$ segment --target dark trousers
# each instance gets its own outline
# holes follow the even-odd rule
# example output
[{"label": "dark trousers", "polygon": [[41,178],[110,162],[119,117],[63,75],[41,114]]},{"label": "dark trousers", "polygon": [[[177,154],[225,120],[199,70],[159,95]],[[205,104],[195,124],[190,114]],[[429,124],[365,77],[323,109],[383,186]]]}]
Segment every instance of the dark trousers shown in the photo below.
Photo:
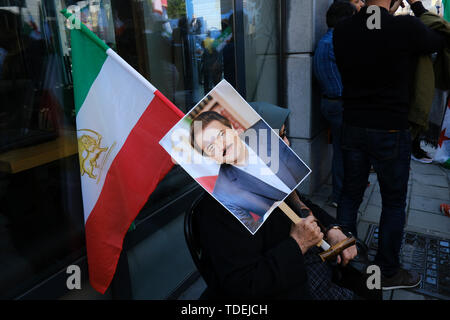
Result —
[{"label": "dark trousers", "polygon": [[332,178],[333,190],[332,201],[338,203],[342,193],[342,189],[344,172],[342,156],[341,143],[340,145],[342,128],[342,115],[343,109],[341,100],[333,100],[322,97],[321,106],[321,112],[325,119],[329,122],[331,130],[333,150],[332,169]]},{"label": "dark trousers", "polygon": [[363,198],[367,183],[371,164],[377,174],[382,200],[382,209],[379,226],[379,236],[378,251],[374,262],[380,266],[383,275],[390,277],[396,273],[400,265],[399,256],[405,222],[405,212],[411,153],[411,136],[409,130],[394,131],[360,128],[344,125],[342,133],[342,145],[344,165],[344,177],[343,192],[337,211],[337,220],[357,236],[356,223],[358,210]]}]

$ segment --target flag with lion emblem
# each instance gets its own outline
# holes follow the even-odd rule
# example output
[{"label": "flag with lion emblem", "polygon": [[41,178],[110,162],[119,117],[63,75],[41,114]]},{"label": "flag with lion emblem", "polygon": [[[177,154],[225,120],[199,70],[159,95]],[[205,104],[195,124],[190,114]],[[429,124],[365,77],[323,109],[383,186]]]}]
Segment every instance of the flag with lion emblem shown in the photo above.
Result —
[{"label": "flag with lion emblem", "polygon": [[[106,291],[113,277],[121,251],[124,237],[131,224],[159,182],[173,166],[170,157],[159,144],[159,140],[185,115],[83,24],[79,23],[80,28],[71,29],[72,67],[74,87],[77,132],[83,201],[87,252],[90,282],[93,288],[102,293]],[[69,19],[75,18],[64,9],[62,13]]]}]

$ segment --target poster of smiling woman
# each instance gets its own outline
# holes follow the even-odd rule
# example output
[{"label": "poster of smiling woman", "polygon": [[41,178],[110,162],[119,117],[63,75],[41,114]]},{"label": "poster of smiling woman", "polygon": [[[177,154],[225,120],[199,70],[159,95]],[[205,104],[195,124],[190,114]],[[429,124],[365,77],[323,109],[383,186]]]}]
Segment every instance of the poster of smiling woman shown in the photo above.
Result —
[{"label": "poster of smiling woman", "polygon": [[310,174],[311,170],[279,136],[237,92],[229,83],[223,80],[189,112],[161,139],[160,143],[178,165],[182,166],[198,183],[237,218],[254,235],[273,210]]}]

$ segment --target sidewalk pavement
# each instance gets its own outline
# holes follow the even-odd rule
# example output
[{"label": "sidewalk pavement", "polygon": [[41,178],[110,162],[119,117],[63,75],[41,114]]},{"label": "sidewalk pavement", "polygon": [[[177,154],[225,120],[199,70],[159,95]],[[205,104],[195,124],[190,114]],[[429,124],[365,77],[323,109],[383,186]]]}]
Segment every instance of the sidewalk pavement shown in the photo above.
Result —
[{"label": "sidewalk pavement", "polygon": [[[411,232],[420,235],[434,237],[447,240],[450,239],[450,218],[443,215],[440,211],[440,203],[450,203],[449,182],[450,184],[450,170],[444,168],[437,164],[423,164],[412,160],[408,189],[407,199],[405,232]],[[381,211],[381,196],[378,181],[375,173],[371,173],[369,178],[370,186],[366,189],[363,201],[360,207],[358,217],[358,238],[362,240],[366,240],[373,225],[379,222]],[[422,300],[435,298],[428,295],[420,294],[411,290],[394,290],[384,292],[384,299],[389,300]],[[323,208],[332,216],[336,217],[336,209],[326,204],[327,200],[332,190],[331,181],[327,181],[329,182],[317,193],[313,195],[312,200]],[[448,272],[447,281],[450,276],[450,264],[447,264],[445,268]],[[437,282],[436,278],[430,279],[425,277],[424,281],[432,281]]]}]

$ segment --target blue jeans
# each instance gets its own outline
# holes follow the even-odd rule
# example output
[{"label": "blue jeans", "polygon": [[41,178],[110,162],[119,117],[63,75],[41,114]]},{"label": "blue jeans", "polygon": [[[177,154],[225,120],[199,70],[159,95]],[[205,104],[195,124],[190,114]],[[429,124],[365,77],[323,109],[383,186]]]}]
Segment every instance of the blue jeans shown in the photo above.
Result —
[{"label": "blue jeans", "polygon": [[332,176],[333,190],[332,201],[338,203],[340,199],[342,193],[342,189],[344,176],[344,170],[343,163],[341,145],[340,145],[342,126],[342,101],[338,100],[330,100],[322,97],[321,106],[321,112],[325,118],[329,123],[331,128],[332,142],[333,148],[332,171]]},{"label": "blue jeans", "polygon": [[405,212],[411,153],[411,135],[409,130],[395,131],[389,130],[377,130],[352,127],[344,125],[342,133],[342,145],[344,165],[344,176],[343,193],[337,211],[337,218],[340,223],[356,235],[356,223],[358,210],[363,198],[371,165],[372,165],[377,174],[382,200],[382,209],[379,226],[378,252],[375,258],[375,263],[380,266],[383,275],[389,277],[395,274],[400,266],[399,256],[405,222]]}]

